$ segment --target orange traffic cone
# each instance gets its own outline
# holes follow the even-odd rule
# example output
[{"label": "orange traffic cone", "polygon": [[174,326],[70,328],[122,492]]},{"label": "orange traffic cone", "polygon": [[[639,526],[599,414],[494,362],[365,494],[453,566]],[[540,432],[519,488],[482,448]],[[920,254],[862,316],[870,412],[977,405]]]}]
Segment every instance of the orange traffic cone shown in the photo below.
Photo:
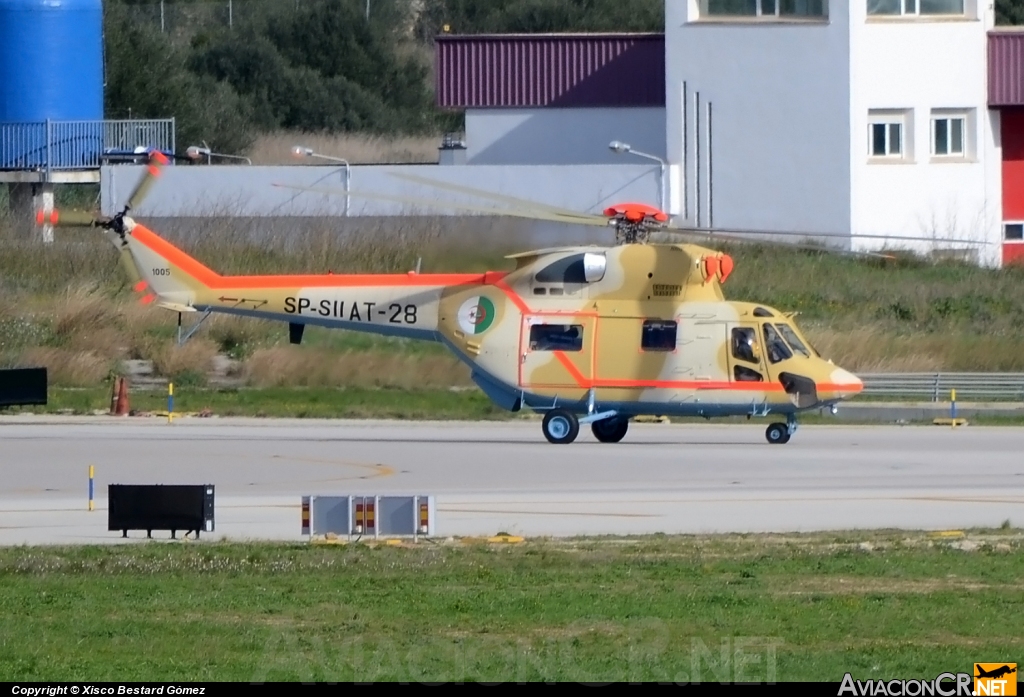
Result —
[{"label": "orange traffic cone", "polygon": [[119,416],[128,415],[129,411],[129,402],[127,390],[127,380],[123,376],[120,380],[117,402],[115,414]]}]

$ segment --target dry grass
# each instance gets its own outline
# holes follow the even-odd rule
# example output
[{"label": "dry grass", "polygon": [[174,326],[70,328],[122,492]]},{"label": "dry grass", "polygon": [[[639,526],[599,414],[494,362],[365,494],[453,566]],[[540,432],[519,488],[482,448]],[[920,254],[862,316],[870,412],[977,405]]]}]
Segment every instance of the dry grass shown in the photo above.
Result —
[{"label": "dry grass", "polygon": [[[58,230],[56,243],[47,248],[0,218],[0,365],[47,365],[55,385],[98,384],[121,359],[154,360],[158,373],[177,379],[186,372],[196,379],[217,352],[243,362],[241,372],[252,385],[439,387],[468,384],[467,370],[439,349],[400,342],[373,341],[345,332],[331,332],[300,347],[289,347],[282,323],[221,316],[211,318],[184,350],[174,349],[175,315],[141,304],[121,271],[114,247],[95,230]],[[960,265],[916,262],[888,265],[795,252],[745,247],[731,250],[738,265],[725,290],[727,298],[760,301],[786,311],[799,310],[798,322],[822,354],[854,372],[917,371],[1024,371],[1024,294],[1024,269],[995,271]],[[269,217],[231,220],[208,218],[145,221],[172,242],[220,273],[399,272],[413,268],[421,257],[423,271],[479,271],[511,268],[501,254],[565,241],[563,233],[508,219],[440,217],[378,219]]]},{"label": "dry grass", "polygon": [[180,382],[185,379],[195,382],[203,382],[207,373],[211,369],[213,360],[218,352],[216,343],[208,339],[196,337],[179,347],[176,343],[164,341],[154,344],[150,353],[150,358],[153,362],[154,372],[158,375],[167,377]]},{"label": "dry grass", "polygon": [[258,387],[299,386],[312,387],[351,387],[434,388],[471,384],[468,369],[451,355],[414,355],[391,353],[347,352],[340,354],[333,351],[286,346],[257,350],[244,364],[243,377],[250,385]]},{"label": "dry grass", "polygon": [[324,134],[293,132],[279,132],[260,136],[249,151],[249,156],[254,165],[283,165],[300,163],[323,164],[328,161],[317,158],[296,159],[291,150],[296,146],[308,147],[323,155],[346,159],[351,164],[381,164],[434,163],[438,162],[438,150],[441,140],[441,136],[379,136],[364,134]]},{"label": "dry grass", "polygon": [[86,387],[95,386],[107,379],[116,366],[116,362],[108,356],[91,351],[44,347],[34,347],[24,351],[18,364],[25,366],[47,368],[48,380],[51,384],[72,387]]}]

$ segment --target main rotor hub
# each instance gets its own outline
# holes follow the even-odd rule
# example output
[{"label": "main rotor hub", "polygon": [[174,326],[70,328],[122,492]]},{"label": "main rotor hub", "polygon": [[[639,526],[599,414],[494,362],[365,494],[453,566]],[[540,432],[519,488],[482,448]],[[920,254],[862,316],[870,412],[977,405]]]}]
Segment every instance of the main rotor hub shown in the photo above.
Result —
[{"label": "main rotor hub", "polygon": [[610,206],[604,210],[604,215],[609,218],[609,225],[614,226],[616,231],[616,244],[648,243],[651,232],[663,227],[669,219],[669,215],[656,208],[642,203],[626,203]]}]

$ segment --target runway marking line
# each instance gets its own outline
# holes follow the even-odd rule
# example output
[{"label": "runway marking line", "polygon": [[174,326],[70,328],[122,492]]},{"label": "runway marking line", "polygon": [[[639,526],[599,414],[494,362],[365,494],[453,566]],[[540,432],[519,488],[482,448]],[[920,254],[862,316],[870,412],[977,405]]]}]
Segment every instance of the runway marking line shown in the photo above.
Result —
[{"label": "runway marking line", "polygon": [[557,511],[555,512],[541,511],[499,510],[475,509],[461,509],[438,507],[438,512],[455,513],[475,513],[498,514],[527,515],[570,516],[577,517],[581,516],[596,517],[649,518],[664,517],[657,514],[612,513],[572,512]]},{"label": "runway marking line", "polygon": [[[393,476],[397,471],[392,467],[381,463],[370,464],[346,461],[284,455],[272,455],[270,459],[286,460],[326,465],[350,467],[367,470],[372,473],[367,477],[358,477],[359,479],[382,478]],[[353,479],[353,477],[345,477],[322,481],[341,481]]]}]

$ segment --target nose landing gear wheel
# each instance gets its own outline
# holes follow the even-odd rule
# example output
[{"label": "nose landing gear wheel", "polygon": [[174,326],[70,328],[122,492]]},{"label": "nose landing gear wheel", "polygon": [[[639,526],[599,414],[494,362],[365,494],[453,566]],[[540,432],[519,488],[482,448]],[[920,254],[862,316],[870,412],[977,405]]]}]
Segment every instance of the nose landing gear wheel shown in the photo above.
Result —
[{"label": "nose landing gear wheel", "polygon": [[774,444],[786,444],[790,439],[790,433],[787,425],[783,423],[772,423],[767,428],[766,433],[766,437],[769,443]]},{"label": "nose landing gear wheel", "polygon": [[546,414],[542,423],[542,430],[548,441],[555,444],[572,443],[576,438],[579,431],[579,423],[575,414],[563,409],[554,409]]},{"label": "nose landing gear wheel", "polygon": [[607,443],[620,442],[627,432],[629,423],[628,419],[612,417],[591,423],[591,428],[594,435],[600,442]]}]

